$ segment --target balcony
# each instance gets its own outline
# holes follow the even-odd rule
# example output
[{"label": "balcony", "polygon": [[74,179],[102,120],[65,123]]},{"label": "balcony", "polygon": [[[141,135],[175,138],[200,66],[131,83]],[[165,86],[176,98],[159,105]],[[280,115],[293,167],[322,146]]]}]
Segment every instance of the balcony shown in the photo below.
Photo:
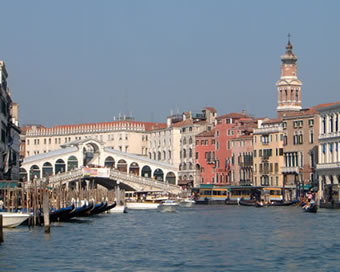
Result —
[{"label": "balcony", "polygon": [[254,134],[268,134],[273,133],[280,132],[282,131],[282,127],[281,126],[278,126],[274,127],[266,127],[254,129]]},{"label": "balcony", "polygon": [[339,169],[340,167],[340,162],[336,162],[334,163],[329,163],[317,164],[316,169],[319,170],[329,170],[327,169],[332,170]]},{"label": "balcony", "polygon": [[299,172],[299,167],[283,167],[282,169],[282,173],[285,174],[298,174]]},{"label": "balcony", "polygon": [[320,134],[319,137],[320,140],[325,139],[335,138],[339,137],[340,139],[340,132],[330,132],[328,133]]}]

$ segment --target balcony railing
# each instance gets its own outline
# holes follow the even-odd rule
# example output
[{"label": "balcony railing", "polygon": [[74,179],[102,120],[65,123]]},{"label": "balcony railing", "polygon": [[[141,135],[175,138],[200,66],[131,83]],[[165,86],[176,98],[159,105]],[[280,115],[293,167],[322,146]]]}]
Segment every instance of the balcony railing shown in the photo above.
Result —
[{"label": "balcony railing", "polygon": [[298,174],[299,172],[299,167],[283,167],[282,169],[282,173],[287,174],[291,173],[295,173]]},{"label": "balcony railing", "polygon": [[318,170],[333,169],[339,169],[340,167],[340,162],[335,162],[337,163],[329,163],[317,164],[316,169]]},{"label": "balcony railing", "polygon": [[340,137],[340,132],[331,132],[327,133],[321,134],[319,136],[319,139],[324,139],[331,138]]}]

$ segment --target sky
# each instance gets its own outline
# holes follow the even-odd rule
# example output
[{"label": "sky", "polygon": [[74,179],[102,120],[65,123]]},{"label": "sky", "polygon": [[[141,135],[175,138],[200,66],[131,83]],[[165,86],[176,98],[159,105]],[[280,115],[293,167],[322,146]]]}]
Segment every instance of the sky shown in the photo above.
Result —
[{"label": "sky", "polygon": [[1,16],[0,60],[4,60],[9,75],[8,82],[13,101],[19,104],[19,124],[41,124],[45,126],[111,121],[116,116],[129,114],[142,121],[166,122],[166,117],[173,113],[188,111],[198,112],[207,106],[214,107],[219,115],[243,110],[257,117],[276,117],[277,91],[275,84],[280,77],[281,56],[285,51],[289,32],[298,62],[298,76],[302,83],[302,105],[306,107],[340,100],[339,80],[340,38],[340,1],[324,1],[302,0],[298,1],[244,0],[154,0],[90,1],[84,0],[34,1],[0,1]]}]

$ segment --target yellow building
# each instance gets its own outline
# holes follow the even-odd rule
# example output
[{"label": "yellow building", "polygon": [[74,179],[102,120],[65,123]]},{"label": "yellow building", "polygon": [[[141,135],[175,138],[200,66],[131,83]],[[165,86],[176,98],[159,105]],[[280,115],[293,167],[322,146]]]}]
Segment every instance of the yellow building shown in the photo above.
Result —
[{"label": "yellow building", "polygon": [[281,119],[274,119],[260,122],[259,128],[255,129],[253,135],[253,142],[254,146],[253,157],[253,184],[256,186],[264,186],[283,187],[283,180],[281,170],[284,164],[283,149],[283,142],[282,123]]}]

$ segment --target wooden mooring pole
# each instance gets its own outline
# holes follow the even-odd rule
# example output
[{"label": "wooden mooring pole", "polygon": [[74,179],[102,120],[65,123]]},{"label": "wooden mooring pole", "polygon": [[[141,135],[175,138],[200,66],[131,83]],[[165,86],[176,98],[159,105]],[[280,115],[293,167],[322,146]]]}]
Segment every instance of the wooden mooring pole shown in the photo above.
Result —
[{"label": "wooden mooring pole", "polygon": [[3,218],[1,214],[0,215],[0,243],[4,242],[3,241]]},{"label": "wooden mooring pole", "polygon": [[49,209],[49,193],[47,189],[46,190],[46,186],[44,183],[43,190],[43,207],[44,221],[44,225],[45,233],[50,233],[50,226]]}]

